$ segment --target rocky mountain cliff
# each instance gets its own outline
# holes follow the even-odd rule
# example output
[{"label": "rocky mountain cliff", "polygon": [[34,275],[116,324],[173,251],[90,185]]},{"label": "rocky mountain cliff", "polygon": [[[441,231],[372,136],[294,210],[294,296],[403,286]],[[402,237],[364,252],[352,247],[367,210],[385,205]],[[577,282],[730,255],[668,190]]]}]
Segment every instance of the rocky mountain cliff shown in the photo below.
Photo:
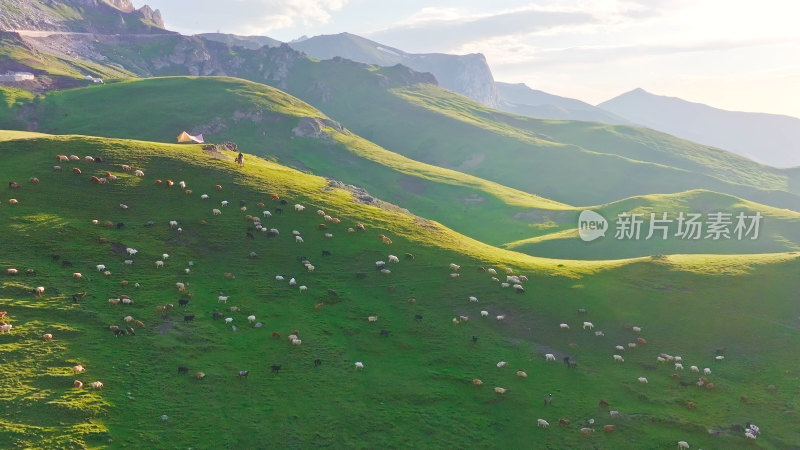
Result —
[{"label": "rocky mountain cliff", "polygon": [[120,34],[133,33],[137,34],[160,33],[167,33],[159,10],[155,10],[145,5],[138,9],[134,8],[130,0],[0,0],[0,29],[4,31],[18,30],[76,32],[107,34]]}]

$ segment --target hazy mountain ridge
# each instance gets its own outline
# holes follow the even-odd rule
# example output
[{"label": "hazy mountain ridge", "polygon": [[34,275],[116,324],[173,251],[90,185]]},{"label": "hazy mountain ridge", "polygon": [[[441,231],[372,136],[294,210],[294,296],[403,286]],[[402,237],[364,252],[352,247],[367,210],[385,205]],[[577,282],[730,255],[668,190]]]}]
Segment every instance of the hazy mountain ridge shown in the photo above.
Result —
[{"label": "hazy mountain ridge", "polygon": [[[313,58],[324,60],[340,57],[363,63],[384,66],[391,66],[401,64],[419,72],[427,72],[434,75],[439,85],[459,93],[488,106],[496,107],[500,102],[491,69],[482,54],[455,55],[439,53],[419,54],[410,53],[349,33],[342,33],[334,35],[322,35],[287,43],[291,47]],[[258,44],[274,46],[279,42],[272,39],[258,36],[240,36],[224,34],[201,34],[203,38],[254,49]]]},{"label": "hazy mountain ridge", "polygon": [[607,111],[579,100],[555,95],[539,90],[532,89],[523,83],[510,83],[496,82],[499,99],[498,109],[504,111],[527,116],[552,119],[592,121],[611,124],[631,124],[630,121]]},{"label": "hazy mountain ridge", "polygon": [[731,111],[715,108],[704,104],[691,102],[679,98],[656,95],[639,88],[630,91],[598,105],[599,107],[639,124],[686,139],[724,149],[762,163],[778,167],[791,167],[800,166],[800,119],[784,115]]}]

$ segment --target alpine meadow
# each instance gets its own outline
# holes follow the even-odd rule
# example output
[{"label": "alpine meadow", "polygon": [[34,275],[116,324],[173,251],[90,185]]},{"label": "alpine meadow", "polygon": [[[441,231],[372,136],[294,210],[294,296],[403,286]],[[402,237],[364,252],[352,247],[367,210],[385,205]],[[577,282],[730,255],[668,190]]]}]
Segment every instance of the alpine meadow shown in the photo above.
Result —
[{"label": "alpine meadow", "polygon": [[[0,433],[2,448],[282,448],[791,449],[800,446],[800,301],[800,167],[769,167],[745,155],[756,150],[716,148],[638,124],[667,123],[653,110],[626,103],[625,113],[495,80],[482,54],[413,53],[347,33],[287,42],[247,32],[186,35],[169,29],[159,10],[125,0],[5,0],[0,4],[0,179]],[[752,131],[743,123],[735,136],[763,136],[771,116],[763,113]],[[333,24],[359,5],[345,3],[328,11]],[[228,7],[235,13],[258,3],[247,0]],[[302,9],[309,31],[317,15]]]}]

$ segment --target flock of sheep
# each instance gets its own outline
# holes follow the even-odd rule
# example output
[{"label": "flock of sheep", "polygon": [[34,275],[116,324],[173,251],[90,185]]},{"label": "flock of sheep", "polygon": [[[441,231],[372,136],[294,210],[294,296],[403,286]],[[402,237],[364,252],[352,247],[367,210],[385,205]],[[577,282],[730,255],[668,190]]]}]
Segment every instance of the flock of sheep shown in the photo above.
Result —
[{"label": "flock of sheep", "polygon": [[[524,285],[529,279],[523,275],[515,275],[512,268],[501,268],[505,273],[505,280],[500,280],[497,269],[480,267],[479,270],[491,276],[491,281],[503,288],[510,288],[521,294],[525,293]],[[265,209],[265,203],[259,203],[261,214],[245,216],[255,231],[276,238],[281,234],[276,228],[264,226],[261,221],[273,218],[273,212]],[[643,328],[635,326],[630,328],[636,338],[625,345],[616,345],[612,357],[615,362],[624,363],[623,351],[632,351],[647,344],[647,340],[639,335]],[[109,330],[116,336],[135,334],[132,325],[143,329],[145,323],[128,314],[123,317],[124,325],[110,325]],[[324,239],[335,238],[328,228],[342,221],[321,210],[316,210],[323,222],[317,225],[318,230],[324,231]],[[390,264],[400,264],[400,257],[389,253],[387,261],[375,261],[375,269],[387,276],[392,275]],[[682,358],[662,353],[655,358],[658,363],[673,362],[675,372],[684,370]],[[187,292],[188,282],[176,280],[175,285],[179,293],[185,293],[186,297],[180,300],[180,306],[185,307],[194,295]],[[135,302],[127,294],[108,299],[109,306],[131,305]],[[703,377],[699,377],[696,386],[714,390],[714,383],[709,382],[710,368],[703,368]],[[233,314],[226,317],[218,311],[214,311],[213,319],[222,319],[233,331],[237,330]],[[589,321],[583,321],[581,332],[589,331],[599,338],[605,337],[604,331],[594,331],[595,325]],[[223,215],[223,210],[231,204],[229,200],[221,200],[219,208],[212,208],[210,220]],[[118,177],[108,171],[103,177],[92,177],[92,182],[102,184],[114,182]],[[132,266],[138,250],[128,246],[123,264]],[[461,266],[452,262],[448,267],[449,277],[458,280],[461,274]],[[155,269],[163,269],[171,256],[164,252],[153,264]],[[291,345],[298,346],[303,344],[298,331],[294,329],[287,339]],[[308,284],[300,284],[294,276],[286,283],[304,293],[308,290]],[[137,177],[144,177],[144,172],[129,165],[121,165],[122,172],[130,172]],[[113,275],[105,263],[101,262],[95,265],[97,271],[107,277]],[[316,267],[306,257],[301,262],[307,274],[311,275]],[[164,315],[175,307],[168,303],[155,307],[157,314]],[[255,315],[249,314],[246,319],[253,328],[262,328],[264,324],[258,321]],[[464,324],[470,320],[466,314],[451,318],[454,325]],[[0,325],[0,334],[10,333],[14,326],[4,321]],[[76,156],[57,155],[56,160],[64,162],[81,160]],[[169,227],[179,234],[184,230],[176,220],[170,220]],[[293,230],[292,235],[295,242],[302,245],[304,241],[301,231]],[[359,222],[345,231],[352,233],[365,230],[365,226]],[[71,369],[76,376],[85,372],[84,365],[78,364]],[[509,388],[496,386],[493,391],[499,395],[507,395]],[[292,209],[295,213],[302,214],[306,208],[303,204],[295,204]],[[555,353],[547,353],[543,355],[547,362],[558,361]],[[103,389],[103,382],[96,381],[88,384],[93,390]],[[216,302],[227,304],[229,296],[220,292]],[[526,370],[516,370],[515,375],[522,380],[528,377]],[[572,330],[568,323],[560,323],[558,327],[568,334]],[[178,185],[188,196],[193,193],[181,180]],[[579,429],[582,434],[589,434],[595,431],[590,425]],[[34,288],[34,295],[41,296],[45,291],[44,285]],[[6,274],[13,277],[21,272],[16,268],[8,268]],[[366,367],[363,361],[356,361],[354,365],[355,370],[362,370]],[[378,238],[387,245],[393,243],[390,238],[382,234]],[[550,422],[538,418],[537,425],[546,429]],[[156,183],[174,187],[172,180],[157,180]],[[76,379],[73,383],[73,388],[80,389],[84,387],[84,383]],[[247,205],[242,200],[239,210],[242,215],[247,213]],[[616,424],[608,424],[603,427],[604,432],[614,431]],[[481,318],[488,318],[490,314],[488,310],[483,309],[479,311]],[[610,411],[610,419],[620,418],[620,411]],[[74,272],[72,278],[79,280],[85,278],[81,272]],[[110,222],[104,222],[94,219],[91,224],[109,226]],[[183,322],[193,322],[195,315],[186,314]],[[749,429],[746,437],[754,439],[758,432]],[[369,323],[378,321],[378,315],[371,315],[366,318]],[[275,275],[275,282],[286,282],[284,275]],[[53,334],[47,332],[42,338],[47,341],[54,339]],[[497,363],[499,369],[510,366],[505,360]],[[477,296],[468,296],[469,303],[479,303]],[[188,276],[191,271],[192,261],[182,272]],[[561,418],[558,423],[563,426],[569,426],[569,420]],[[495,314],[494,318],[499,321],[505,320],[505,314]],[[482,386],[484,382],[477,378],[471,381],[476,386]],[[205,372],[197,372],[195,377],[202,380],[206,377]],[[647,377],[639,376],[638,383],[648,384]],[[680,440],[679,448],[689,448],[689,443]],[[690,372],[701,372],[698,366],[690,365]],[[11,182],[10,189],[17,189],[21,187],[17,182]],[[249,370],[240,370],[238,376],[247,377]],[[202,194],[199,199],[206,201],[210,200],[209,194]],[[96,162],[99,158],[85,157],[86,162]],[[283,205],[289,204],[277,196],[272,196]],[[574,366],[569,357],[563,357],[564,362]],[[230,313],[240,311],[239,307],[231,306]],[[119,209],[128,210],[128,205],[122,202]],[[273,372],[279,371],[281,366],[272,365]],[[381,335],[388,336],[390,330],[381,330]],[[178,372],[183,373],[187,371],[186,367],[180,366]],[[233,274],[225,273],[224,278],[235,278]],[[83,172],[75,167],[73,173],[79,175]],[[250,252],[250,258],[258,258],[256,252]],[[31,178],[31,183],[39,184],[38,178]],[[282,207],[273,211],[277,214],[283,213]],[[414,259],[413,255],[405,253],[406,259]],[[18,200],[11,198],[11,204],[19,204]],[[587,313],[584,308],[577,312],[582,315]],[[327,295],[336,295],[335,291],[329,290]],[[272,337],[280,337],[280,333],[273,332]],[[545,401],[548,405],[552,399],[549,395]],[[54,166],[54,170],[61,171],[61,166]],[[216,185],[216,190],[222,190],[222,185]],[[127,286],[128,282],[123,280],[120,285]],[[321,360],[315,360],[315,366],[321,364]],[[248,230],[247,237],[255,238]],[[315,308],[320,309],[324,303],[320,303]],[[724,356],[718,355],[716,359],[721,360]],[[7,315],[3,311],[0,320]],[[417,315],[416,319],[421,320],[423,316]]]}]

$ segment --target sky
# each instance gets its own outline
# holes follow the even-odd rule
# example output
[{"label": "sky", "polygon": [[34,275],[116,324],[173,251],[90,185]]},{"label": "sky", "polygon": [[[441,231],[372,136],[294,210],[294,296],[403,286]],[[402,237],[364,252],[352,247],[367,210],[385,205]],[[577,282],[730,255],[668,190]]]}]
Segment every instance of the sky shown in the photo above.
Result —
[{"label": "sky", "polygon": [[322,34],[353,33],[410,53],[484,53],[496,81],[525,83],[532,88],[596,104],[636,88],[730,110],[784,114],[800,118],[800,2],[793,0],[492,0],[424,1],[344,0],[147,0],[152,8],[160,10],[168,29],[187,34],[210,32],[268,36],[283,41]]}]

